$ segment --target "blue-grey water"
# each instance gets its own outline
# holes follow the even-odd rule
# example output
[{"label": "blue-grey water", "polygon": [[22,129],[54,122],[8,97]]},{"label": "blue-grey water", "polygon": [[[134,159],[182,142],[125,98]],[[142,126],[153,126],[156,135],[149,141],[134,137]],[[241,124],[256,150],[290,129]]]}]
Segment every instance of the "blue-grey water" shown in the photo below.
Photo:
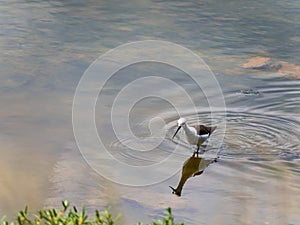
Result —
[{"label": "blue-grey water", "polygon": [[[172,207],[177,220],[192,224],[300,224],[300,168],[299,164],[300,142],[300,70],[295,66],[300,64],[300,2],[296,0],[270,1],[205,0],[191,1],[134,0],[130,1],[42,1],[2,0],[0,8],[0,145],[1,150],[0,165],[0,213],[13,218],[15,212],[28,204],[32,211],[42,207],[59,206],[61,200],[68,200],[75,205],[85,205],[89,211],[110,207],[114,214],[122,213],[120,222],[131,225],[138,221],[149,222],[154,219],[160,218],[165,208]],[[204,96],[192,84],[190,78],[181,71],[158,63],[144,63],[131,66],[120,71],[107,83],[102,96],[105,104],[96,104],[96,121],[98,132],[113,155],[125,163],[134,163],[139,166],[165,158],[180,142],[183,160],[178,162],[178,172],[165,181],[143,187],[131,187],[117,184],[97,174],[86,162],[80,153],[74,137],[72,125],[72,104],[76,86],[88,66],[101,55],[113,48],[130,41],[162,40],[176,43],[190,49],[204,59],[219,81],[226,103],[226,133],[218,149],[218,162],[211,164],[202,175],[188,180],[182,192],[182,197],[173,196],[168,186],[176,186],[180,178],[182,164],[192,153],[182,134],[173,143],[170,138],[174,132],[178,116],[172,105],[163,100],[148,98],[138,102],[131,112],[132,130],[139,136],[149,136],[148,121],[158,116],[166,122],[167,134],[158,154],[152,152],[140,158],[123,146],[131,140],[115,140],[108,119],[109,105],[122,87],[142,74],[146,76],[163,74],[183,87],[196,99],[197,113],[188,108],[183,113],[191,125],[198,121],[218,123],[222,112],[216,111],[213,118]],[[258,71],[240,67],[254,56],[270,57],[274,62],[285,62],[296,70],[289,76],[273,71]],[[156,168],[161,174],[168,173],[168,166]],[[178,97],[171,90],[162,88],[161,92]],[[210,145],[218,142],[218,129],[214,138]],[[152,130],[159,132],[161,127],[155,125]],[[114,164],[107,161],[107,166],[114,169]],[[137,173],[136,180],[145,175]]]}]

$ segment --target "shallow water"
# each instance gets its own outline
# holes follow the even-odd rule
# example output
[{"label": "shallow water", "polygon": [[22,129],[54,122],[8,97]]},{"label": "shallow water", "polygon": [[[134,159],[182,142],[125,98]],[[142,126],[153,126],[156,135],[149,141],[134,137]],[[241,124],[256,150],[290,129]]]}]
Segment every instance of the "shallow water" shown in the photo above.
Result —
[{"label": "shallow water", "polygon": [[[67,199],[78,206],[83,204],[91,211],[111,206],[113,213],[123,213],[122,223],[131,224],[139,220],[147,222],[160,217],[166,207],[171,206],[178,221],[184,220],[188,224],[298,224],[300,203],[299,161],[300,145],[300,80],[283,76],[274,72],[245,70],[240,67],[252,56],[260,55],[280,61],[299,64],[300,5],[298,1],[229,1],[225,3],[220,1],[112,1],[108,2],[90,1],[16,1],[4,1],[0,9],[1,28],[0,33],[0,92],[1,114],[0,144],[1,151],[0,166],[0,213],[12,217],[14,212],[28,204],[32,210],[44,206],[58,206],[61,200]],[[112,175],[106,179],[89,167],[77,147],[72,128],[72,103],[75,89],[82,75],[93,60],[110,49],[129,41],[160,39],[183,45],[202,57],[214,73],[221,87],[226,104],[226,110],[219,108],[209,109],[209,102],[219,99],[215,88],[209,88],[209,92],[205,92],[195,85],[189,76],[180,70],[160,63],[148,62],[139,63],[118,71],[105,85],[96,106],[96,123],[98,134],[111,155],[123,163],[138,167],[157,165],[147,174],[136,171],[115,171],[116,165],[96,150],[90,155]],[[144,141],[135,143],[129,133],[123,132],[122,139],[117,139],[109,119],[110,108],[120,89],[136,79],[153,75],[170,79],[184,88],[195,102],[196,111],[188,105],[178,92],[154,80],[151,84],[163,95],[182,106],[180,113],[169,101],[152,96],[138,101],[130,112],[131,131]],[[180,180],[182,164],[194,153],[181,132],[172,142],[171,137],[175,131],[178,113],[184,116],[191,125],[201,122],[207,124],[217,124],[218,128],[207,144],[205,156],[209,158],[219,157],[217,162],[209,165],[201,175],[187,180],[180,198],[171,194],[170,186],[176,186]],[[107,179],[121,175],[136,182],[150,182],[148,176],[155,181],[150,185],[139,187],[120,185]],[[132,99],[127,99],[119,109],[120,114],[124,113]],[[144,151],[159,142],[157,147],[150,151]],[[127,146],[133,146],[139,150],[132,150]]]}]

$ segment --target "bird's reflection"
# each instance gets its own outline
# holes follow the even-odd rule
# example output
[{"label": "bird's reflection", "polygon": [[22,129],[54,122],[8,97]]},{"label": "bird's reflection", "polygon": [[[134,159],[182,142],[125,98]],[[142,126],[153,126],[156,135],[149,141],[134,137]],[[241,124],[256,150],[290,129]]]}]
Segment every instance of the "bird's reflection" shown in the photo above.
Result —
[{"label": "bird's reflection", "polygon": [[181,196],[182,190],[185,183],[190,177],[201,175],[204,171],[211,163],[216,162],[216,159],[205,159],[201,157],[195,152],[192,156],[185,161],[182,167],[182,171],[181,178],[177,187],[176,188],[170,187],[171,188],[173,192],[172,193],[178,195],[176,196]]}]

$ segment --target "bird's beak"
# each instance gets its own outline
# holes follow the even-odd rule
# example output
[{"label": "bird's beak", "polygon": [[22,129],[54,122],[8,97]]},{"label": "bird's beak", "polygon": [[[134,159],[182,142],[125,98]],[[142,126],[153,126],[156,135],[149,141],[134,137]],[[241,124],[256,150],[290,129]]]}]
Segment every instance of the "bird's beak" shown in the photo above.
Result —
[{"label": "bird's beak", "polygon": [[175,194],[180,197],[181,195],[180,191],[179,194],[176,190],[176,188],[175,190],[172,186],[168,186],[172,189],[172,194]]},{"label": "bird's beak", "polygon": [[172,189],[172,193],[175,194],[176,192],[176,191],[172,186],[168,186]]},{"label": "bird's beak", "polygon": [[173,139],[175,137],[179,130],[180,130],[181,126],[179,126],[176,131],[172,138]]}]

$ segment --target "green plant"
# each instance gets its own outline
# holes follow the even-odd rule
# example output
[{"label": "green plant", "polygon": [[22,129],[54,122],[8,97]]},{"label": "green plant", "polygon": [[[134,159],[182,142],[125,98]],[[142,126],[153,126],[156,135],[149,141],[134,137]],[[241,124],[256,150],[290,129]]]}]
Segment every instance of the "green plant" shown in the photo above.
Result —
[{"label": "green plant", "polygon": [[[184,225],[184,223],[175,223],[174,221],[174,217],[173,217],[171,208],[167,208],[166,213],[167,214],[166,217],[161,220],[156,221],[150,224],[147,225]],[[142,223],[138,223],[137,225],[142,225]]]},{"label": "green plant", "polygon": [[[118,220],[118,217],[114,217],[110,214],[108,210],[100,213],[97,209],[95,212],[95,216],[92,220],[88,220],[88,216],[85,211],[84,206],[79,212],[75,206],[71,207],[68,201],[63,201],[62,203],[63,209],[57,209],[54,208],[50,209],[43,209],[39,211],[37,215],[29,215],[27,205],[24,210],[18,212],[17,217],[17,221],[10,223],[6,221],[4,216],[0,220],[0,224],[5,225],[115,225]],[[168,208],[166,217],[160,220],[147,225],[184,225],[183,223],[179,224],[174,222],[174,217],[173,219],[171,208]],[[142,223],[138,223],[137,225],[142,225]]]}]

